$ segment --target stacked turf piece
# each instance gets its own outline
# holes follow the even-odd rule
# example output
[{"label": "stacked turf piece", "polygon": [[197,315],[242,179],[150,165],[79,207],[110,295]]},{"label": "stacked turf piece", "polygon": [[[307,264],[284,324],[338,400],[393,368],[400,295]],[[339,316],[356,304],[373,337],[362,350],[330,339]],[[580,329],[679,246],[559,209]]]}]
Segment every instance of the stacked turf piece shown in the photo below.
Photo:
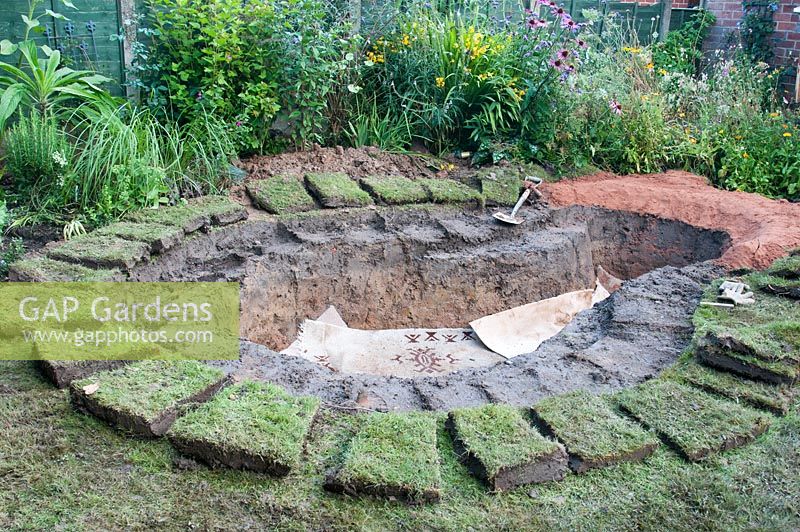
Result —
[{"label": "stacked turf piece", "polygon": [[305,181],[308,188],[316,197],[325,208],[362,207],[373,204],[369,194],[360,188],[357,183],[344,173],[310,173],[305,176]]},{"label": "stacked turf piece", "polygon": [[787,385],[777,385],[755,380],[707,367],[690,360],[677,364],[670,372],[670,377],[675,380],[732,400],[779,415],[786,415],[797,395],[797,389]]},{"label": "stacked turf piece", "polygon": [[127,365],[118,369],[96,373],[84,379],[72,381],[70,388],[72,402],[78,408],[121,428],[140,436],[153,437],[165,434],[177,417],[186,409],[209,399],[228,382],[221,370],[193,361],[168,362],[144,361]]},{"label": "stacked turf piece", "polygon": [[561,445],[544,437],[532,427],[529,422],[518,409],[503,405],[487,405],[482,407],[457,409],[449,413],[446,425],[453,439],[456,453],[472,474],[486,482],[493,491],[509,490],[522,485],[562,479],[567,471],[567,454]]},{"label": "stacked turf piece", "polygon": [[278,215],[289,214],[309,211],[317,208],[315,201],[306,190],[302,181],[294,176],[277,175],[266,179],[250,181],[247,185],[247,191],[256,206],[270,213]]},{"label": "stacked turf piece", "polygon": [[648,427],[654,430],[690,461],[701,461],[715,453],[745,445],[768,429],[770,422],[769,417],[729,401],[718,399],[696,389],[665,379],[651,381],[619,393],[616,397],[622,409]]},{"label": "stacked turf piece", "polygon": [[84,379],[98,372],[112,370],[121,367],[128,363],[125,361],[53,361],[43,360],[37,362],[41,373],[52,383],[58,388],[66,388],[74,381]]},{"label": "stacked turf piece", "polygon": [[430,198],[433,203],[449,204],[474,202],[481,203],[483,198],[479,192],[460,182],[448,179],[421,179],[417,181],[427,192]]},{"label": "stacked turf piece", "polygon": [[160,253],[170,249],[175,246],[180,242],[184,235],[183,231],[179,227],[165,225],[146,223],[119,222],[100,228],[92,234],[110,236],[136,242],[141,242],[147,245],[149,253]]},{"label": "stacked turf piece", "polygon": [[71,281],[78,282],[106,282],[121,281],[125,279],[125,275],[118,269],[94,269],[81,265],[51,259],[44,257],[36,257],[18,261],[12,264],[9,269],[9,281],[16,282],[67,282]]},{"label": "stacked turf piece", "polygon": [[374,413],[365,416],[358,431],[351,441],[340,467],[328,474],[324,488],[334,492],[352,494],[364,494],[401,499],[411,503],[435,502],[439,500],[441,479],[436,436],[437,426],[435,417],[429,414],[417,413],[388,414]]},{"label": "stacked turf piece", "polygon": [[137,263],[149,257],[149,248],[147,244],[141,242],[128,240],[112,236],[92,233],[74,238],[48,251],[46,255],[49,259],[83,265],[90,268],[111,269],[119,269],[126,270],[131,268]]},{"label": "stacked turf piece", "polygon": [[552,435],[564,444],[569,455],[569,465],[578,474],[590,469],[604,467],[620,462],[641,460],[652,454],[659,444],[658,439],[639,425],[614,413],[605,401],[584,391],[579,391],[542,400],[532,408],[535,424],[540,427],[545,434]]},{"label": "stacked turf piece", "polygon": [[427,202],[429,199],[428,191],[418,182],[405,177],[397,176],[371,176],[366,178],[361,179],[361,183],[366,190],[381,202],[390,205],[399,205],[421,203]]},{"label": "stacked turf piece", "polygon": [[169,441],[182,453],[201,460],[212,466],[224,466],[236,469],[245,469],[283,477],[298,466],[305,441],[319,406],[319,400],[312,398],[295,398],[274,385],[246,381],[225,388],[207,403],[201,405],[176,421],[168,433]]},{"label": "stacked turf piece", "polygon": [[45,258],[33,258],[20,261],[10,267],[10,279],[18,281],[115,281],[124,278],[123,272],[148,259],[152,254],[161,253],[177,245],[185,235],[210,226],[224,226],[247,218],[247,212],[242,206],[224,196],[206,196],[191,200],[187,204],[133,212],[127,216],[125,221],[113,224],[74,238],[48,250]]},{"label": "stacked turf piece", "polygon": [[795,251],[791,256],[776,260],[766,272],[753,274],[749,276],[750,284],[756,289],[772,294],[787,297],[796,300],[800,300],[800,251]]},{"label": "stacked turf piece", "polygon": [[490,169],[479,173],[478,177],[486,204],[490,206],[511,206],[515,205],[519,198],[523,183],[523,175],[517,170],[508,168],[496,167]]},{"label": "stacked turf piece", "polygon": [[[696,357],[704,364],[775,384],[794,384],[800,376],[800,305],[791,299],[759,292],[754,304],[737,306],[732,309],[707,306],[701,306],[694,315],[696,350]],[[714,296],[719,281],[716,281],[704,297],[710,301]],[[746,284],[755,283],[757,279],[744,277]]]}]

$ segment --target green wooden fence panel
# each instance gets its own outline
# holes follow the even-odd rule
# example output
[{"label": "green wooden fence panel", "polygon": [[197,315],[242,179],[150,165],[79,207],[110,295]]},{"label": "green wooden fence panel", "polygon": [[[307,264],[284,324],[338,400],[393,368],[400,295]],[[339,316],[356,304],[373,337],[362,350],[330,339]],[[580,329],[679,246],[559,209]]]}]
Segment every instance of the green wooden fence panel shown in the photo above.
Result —
[{"label": "green wooden fence panel", "polygon": [[[124,79],[124,69],[120,41],[115,36],[119,33],[121,24],[116,0],[74,0],[75,10],[68,8],[59,0],[47,0],[37,9],[37,14],[46,9],[51,9],[68,17],[69,21],[59,20],[46,16],[40,18],[42,25],[30,33],[38,44],[60,49],[67,65],[73,68],[83,68],[95,70],[113,79],[112,93],[122,94],[121,85]],[[28,13],[28,0],[3,0],[3,8],[0,12],[0,39],[8,39],[16,43],[24,38],[26,27],[21,16]],[[43,31],[49,29],[49,35]]]}]

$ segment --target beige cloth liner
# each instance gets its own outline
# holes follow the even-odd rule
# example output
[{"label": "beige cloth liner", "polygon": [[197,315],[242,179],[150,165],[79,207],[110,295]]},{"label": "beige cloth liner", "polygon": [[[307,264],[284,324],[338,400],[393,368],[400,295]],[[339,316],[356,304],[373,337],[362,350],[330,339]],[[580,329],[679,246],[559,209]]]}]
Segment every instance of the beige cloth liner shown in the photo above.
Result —
[{"label": "beige cloth liner", "polygon": [[470,328],[364,330],[349,328],[334,307],[330,306],[317,320],[304,320],[297,339],[281,353],[301,357],[340,373],[359,373],[413,378],[447,373],[461,369],[490,366],[508,358],[535,351],[541,343],[558,333],[581,311],[589,308],[610,295],[598,282],[596,289],[580,290],[518,307],[473,321]]},{"label": "beige cloth liner", "polygon": [[534,351],[546,340],[556,335],[580,312],[609,297],[609,292],[598,282],[595,290],[588,289],[566,293],[555,297],[528,304],[472,321],[470,325],[481,340],[488,348],[504,357],[509,358]]}]

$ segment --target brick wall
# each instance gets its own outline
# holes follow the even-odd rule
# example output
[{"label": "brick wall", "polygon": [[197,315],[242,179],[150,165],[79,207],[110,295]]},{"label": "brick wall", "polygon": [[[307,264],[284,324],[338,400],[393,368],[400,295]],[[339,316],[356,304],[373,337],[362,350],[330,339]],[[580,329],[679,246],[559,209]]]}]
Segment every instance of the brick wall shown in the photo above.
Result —
[{"label": "brick wall", "polygon": [[[773,16],[776,26],[773,36],[773,48],[775,52],[775,64],[788,67],[796,66],[798,57],[800,53],[800,13],[793,13],[794,8],[800,6],[800,0],[792,0],[788,1],[776,1],[778,9]],[[705,7],[714,13],[717,18],[717,23],[712,29],[706,43],[706,48],[711,50],[723,47],[727,44],[727,35],[737,30],[737,23],[742,19],[742,2],[728,0],[707,0]]]}]

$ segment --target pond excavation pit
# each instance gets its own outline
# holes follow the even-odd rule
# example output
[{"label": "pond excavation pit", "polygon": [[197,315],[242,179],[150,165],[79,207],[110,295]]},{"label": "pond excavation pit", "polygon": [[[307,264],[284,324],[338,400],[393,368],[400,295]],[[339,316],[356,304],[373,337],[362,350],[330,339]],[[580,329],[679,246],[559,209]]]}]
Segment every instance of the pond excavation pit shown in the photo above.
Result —
[{"label": "pond excavation pit", "polygon": [[[241,358],[235,362],[213,362],[239,375],[274,382],[297,394],[314,394],[332,404],[389,410],[424,409],[442,410],[491,402],[530,404],[542,397],[580,388],[598,392],[628,386],[649,378],[673,362],[688,343],[692,330],[690,318],[705,283],[721,271],[709,261],[720,256],[730,243],[727,233],[700,229],[680,222],[626,212],[576,206],[559,209],[540,207],[525,211],[526,224],[513,227],[497,224],[488,213],[431,207],[370,209],[332,212],[280,220],[263,217],[195,236],[151,262],[135,267],[129,274],[133,281],[241,281]],[[445,373],[429,368],[415,378],[332,371],[327,365],[279,353],[296,339],[304,319],[315,319],[333,304],[350,328],[369,330],[415,328],[465,328],[470,321],[528,303],[595,286],[595,272],[599,266],[627,282],[607,300],[579,314],[562,331],[534,351],[489,365]]]}]

